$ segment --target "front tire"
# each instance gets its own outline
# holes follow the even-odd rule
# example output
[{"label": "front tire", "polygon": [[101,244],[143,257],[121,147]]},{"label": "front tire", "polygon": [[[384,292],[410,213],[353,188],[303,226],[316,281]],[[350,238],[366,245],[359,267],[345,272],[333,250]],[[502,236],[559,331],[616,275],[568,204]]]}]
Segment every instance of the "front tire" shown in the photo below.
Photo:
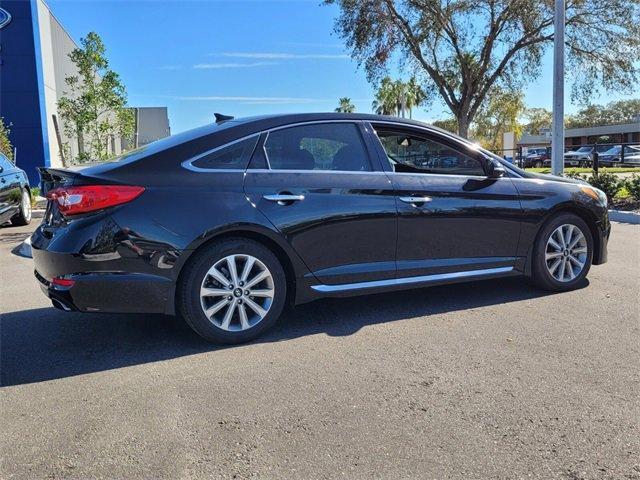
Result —
[{"label": "front tire", "polygon": [[593,239],[588,225],[579,217],[573,214],[565,213],[556,216],[549,220],[542,228],[538,236],[534,250],[533,267],[533,280],[541,288],[554,291],[568,291],[579,287],[587,275],[591,265],[593,256]]},{"label": "front tire", "polygon": [[232,344],[246,342],[256,338],[275,324],[283,309],[285,303],[287,286],[285,272],[277,257],[268,249],[259,243],[243,238],[231,238],[213,243],[197,254],[185,268],[178,286],[178,310],[194,331],[207,340],[216,343]]},{"label": "front tire", "polygon": [[21,196],[21,202],[19,211],[11,219],[11,223],[16,226],[23,226],[28,225],[31,221],[32,216],[31,199],[30,193],[27,189],[23,189]]}]

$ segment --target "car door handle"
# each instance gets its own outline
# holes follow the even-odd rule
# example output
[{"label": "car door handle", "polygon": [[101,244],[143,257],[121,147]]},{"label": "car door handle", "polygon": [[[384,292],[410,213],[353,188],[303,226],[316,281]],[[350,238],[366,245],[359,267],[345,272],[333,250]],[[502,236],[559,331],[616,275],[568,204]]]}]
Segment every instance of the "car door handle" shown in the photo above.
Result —
[{"label": "car door handle", "polygon": [[427,196],[406,196],[402,197],[399,197],[400,200],[405,203],[416,204],[429,202],[433,199],[432,198]]},{"label": "car door handle", "polygon": [[304,195],[284,194],[267,194],[262,197],[266,200],[276,202],[282,205],[284,205],[290,202],[299,201],[304,200]]}]

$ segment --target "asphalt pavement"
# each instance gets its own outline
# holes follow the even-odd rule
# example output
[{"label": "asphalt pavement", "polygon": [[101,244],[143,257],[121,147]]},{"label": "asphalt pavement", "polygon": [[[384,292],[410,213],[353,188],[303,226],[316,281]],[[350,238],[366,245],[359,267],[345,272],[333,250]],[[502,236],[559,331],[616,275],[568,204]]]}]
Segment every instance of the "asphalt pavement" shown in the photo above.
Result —
[{"label": "asphalt pavement", "polygon": [[583,289],[563,294],[548,294],[519,279],[479,282],[348,299],[323,300],[294,309],[266,337],[247,345],[222,348],[206,344],[179,320],[164,316],[66,313],[52,308],[32,277],[32,261],[10,253],[36,226],[0,228],[0,381],[0,479],[62,478],[177,478],[404,479],[487,478],[640,479],[640,225],[613,224],[609,263],[593,268]]}]

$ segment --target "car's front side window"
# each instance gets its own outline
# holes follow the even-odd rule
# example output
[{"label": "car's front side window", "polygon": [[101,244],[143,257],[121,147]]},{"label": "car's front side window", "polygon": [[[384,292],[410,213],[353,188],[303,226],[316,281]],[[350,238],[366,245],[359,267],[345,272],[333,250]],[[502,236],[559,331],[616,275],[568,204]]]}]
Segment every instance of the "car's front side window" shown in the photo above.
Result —
[{"label": "car's front side window", "polygon": [[372,171],[364,145],[356,124],[339,122],[335,123],[300,125],[269,132],[265,145],[265,151],[267,155],[270,168],[274,170]]},{"label": "car's front side window", "polygon": [[380,129],[376,131],[394,172],[408,172],[474,176],[484,176],[485,172],[482,164],[479,160],[473,157],[427,137],[390,130]]}]

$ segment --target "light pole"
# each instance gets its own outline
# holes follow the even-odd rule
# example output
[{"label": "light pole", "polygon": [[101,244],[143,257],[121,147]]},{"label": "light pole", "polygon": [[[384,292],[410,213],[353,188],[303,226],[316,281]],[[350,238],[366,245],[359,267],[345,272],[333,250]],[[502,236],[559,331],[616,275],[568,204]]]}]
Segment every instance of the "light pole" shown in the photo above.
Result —
[{"label": "light pole", "polygon": [[564,168],[564,74],[564,51],[565,29],[565,0],[555,0],[554,29],[554,64],[553,87],[553,114],[552,137],[552,174],[557,175],[562,175]]}]

